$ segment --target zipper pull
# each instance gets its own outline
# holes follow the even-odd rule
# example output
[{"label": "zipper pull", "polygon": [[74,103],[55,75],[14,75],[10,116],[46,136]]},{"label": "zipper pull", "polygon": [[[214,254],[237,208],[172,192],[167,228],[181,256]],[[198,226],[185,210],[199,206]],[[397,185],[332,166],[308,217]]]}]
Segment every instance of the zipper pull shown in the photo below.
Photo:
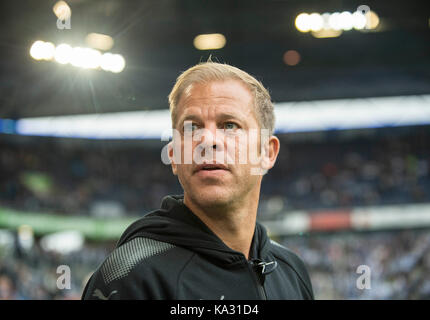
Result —
[{"label": "zipper pull", "polygon": [[277,262],[276,260],[268,262],[261,261],[261,260],[256,259],[251,261],[252,263],[257,269],[261,275],[266,275],[274,271],[277,267]]},{"label": "zipper pull", "polygon": [[273,260],[275,261],[267,262],[261,262],[258,264],[261,268],[261,271],[262,275],[266,275],[274,271],[277,267],[277,261]]}]

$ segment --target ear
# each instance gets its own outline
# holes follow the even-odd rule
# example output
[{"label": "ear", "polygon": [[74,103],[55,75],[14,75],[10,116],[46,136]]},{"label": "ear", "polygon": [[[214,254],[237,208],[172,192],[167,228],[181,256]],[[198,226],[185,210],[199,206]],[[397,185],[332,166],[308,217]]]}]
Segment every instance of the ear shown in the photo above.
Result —
[{"label": "ear", "polygon": [[175,157],[174,157],[173,140],[168,143],[168,156],[170,160],[173,174],[176,175],[177,175],[177,165],[174,161]]},{"label": "ear", "polygon": [[262,159],[261,162],[261,166],[262,170],[266,172],[274,166],[276,162],[277,157],[279,153],[280,147],[280,143],[279,139],[275,136],[271,136],[266,142],[263,149]]}]

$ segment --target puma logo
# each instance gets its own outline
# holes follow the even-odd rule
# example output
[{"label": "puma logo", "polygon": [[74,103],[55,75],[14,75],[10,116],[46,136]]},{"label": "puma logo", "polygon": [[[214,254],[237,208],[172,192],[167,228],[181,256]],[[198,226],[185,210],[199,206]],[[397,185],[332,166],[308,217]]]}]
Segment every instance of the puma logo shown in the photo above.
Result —
[{"label": "puma logo", "polygon": [[109,300],[112,295],[117,293],[117,290],[112,291],[107,297],[105,296],[104,295],[100,289],[96,289],[93,294],[93,296],[99,298],[101,300]]}]

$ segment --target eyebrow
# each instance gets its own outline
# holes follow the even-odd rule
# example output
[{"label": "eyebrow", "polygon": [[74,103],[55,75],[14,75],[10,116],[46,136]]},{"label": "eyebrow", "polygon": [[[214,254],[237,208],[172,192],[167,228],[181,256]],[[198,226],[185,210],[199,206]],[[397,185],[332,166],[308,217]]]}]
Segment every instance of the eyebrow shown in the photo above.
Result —
[{"label": "eyebrow", "polygon": [[180,124],[186,121],[193,120],[198,121],[200,120],[200,116],[194,114],[191,114],[184,116],[181,118],[180,119],[179,124]]},{"label": "eyebrow", "polygon": [[[241,118],[238,114],[234,113],[226,112],[220,113],[222,114],[217,115],[217,119],[218,118],[222,119],[220,120],[232,118],[239,120],[241,120]],[[180,124],[186,121],[194,120],[195,121],[200,121],[201,119],[201,117],[195,114],[188,114],[190,115],[186,115],[181,118],[180,119],[178,123]]]}]

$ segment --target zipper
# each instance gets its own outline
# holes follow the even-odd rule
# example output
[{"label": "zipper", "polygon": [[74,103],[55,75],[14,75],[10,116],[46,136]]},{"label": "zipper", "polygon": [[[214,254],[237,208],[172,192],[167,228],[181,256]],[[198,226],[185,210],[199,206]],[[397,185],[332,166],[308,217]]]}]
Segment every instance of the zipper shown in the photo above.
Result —
[{"label": "zipper", "polygon": [[263,275],[259,270],[258,265],[252,261],[248,261],[248,265],[251,270],[252,276],[256,285],[258,291],[261,299],[263,300],[267,300],[267,296],[261,279],[263,276]]}]

